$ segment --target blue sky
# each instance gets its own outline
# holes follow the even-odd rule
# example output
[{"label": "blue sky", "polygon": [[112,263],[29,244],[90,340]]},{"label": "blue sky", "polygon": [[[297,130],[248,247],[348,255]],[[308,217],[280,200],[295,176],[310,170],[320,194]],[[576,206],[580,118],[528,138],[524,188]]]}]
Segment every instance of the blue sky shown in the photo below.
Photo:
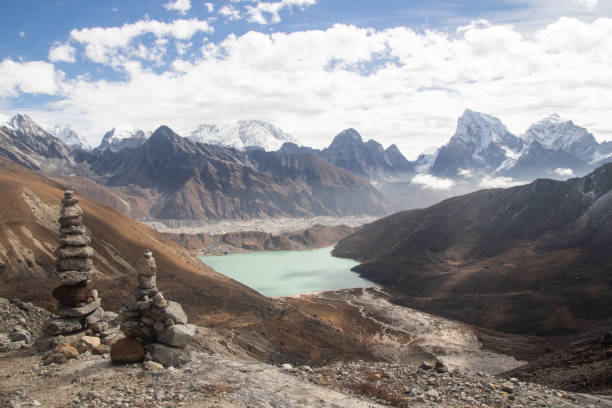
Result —
[{"label": "blue sky", "polygon": [[226,124],[252,118],[271,121],[305,144],[318,147],[328,144],[333,136],[346,127],[355,127],[367,138],[377,139],[386,146],[394,142],[411,158],[421,151],[444,143],[452,134],[457,117],[466,107],[499,116],[513,133],[521,133],[529,124],[554,111],[590,129],[600,141],[612,139],[612,126],[608,119],[612,104],[609,90],[612,84],[612,4],[601,0],[406,1],[282,0],[232,0],[227,1],[177,0],[148,1],[125,0],[81,1],[71,0],[1,2],[4,22],[0,29],[0,113],[8,116],[20,111],[47,125],[67,122],[93,144],[97,144],[106,130],[116,126],[152,129],[164,123],[185,135],[202,123]]}]

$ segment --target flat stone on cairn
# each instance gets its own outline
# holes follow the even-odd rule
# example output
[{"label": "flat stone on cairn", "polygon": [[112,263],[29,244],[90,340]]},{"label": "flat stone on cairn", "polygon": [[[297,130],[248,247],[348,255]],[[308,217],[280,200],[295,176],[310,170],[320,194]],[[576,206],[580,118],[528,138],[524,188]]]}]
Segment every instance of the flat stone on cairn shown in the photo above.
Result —
[{"label": "flat stone on cairn", "polygon": [[[136,266],[138,273],[138,286],[134,292],[133,299],[120,310],[120,315],[123,319],[121,329],[128,339],[139,342],[149,351],[153,359],[164,365],[181,365],[190,360],[190,352],[184,349],[196,334],[196,326],[187,323],[187,317],[181,306],[176,302],[166,300],[163,295],[156,287],[156,264],[151,252],[147,250]],[[111,349],[111,359],[116,362],[132,362],[132,358],[123,352],[125,344],[121,343]]]},{"label": "flat stone on cairn", "polygon": [[104,342],[104,337],[111,339],[111,334],[118,332],[117,321],[117,315],[111,312],[106,312],[100,307],[101,300],[91,278],[94,273],[92,258],[95,250],[89,246],[91,240],[87,235],[86,229],[82,224],[83,211],[78,205],[79,201],[71,190],[65,191],[59,218],[60,230],[59,246],[55,252],[56,257],[55,272],[62,285],[54,289],[52,294],[58,301],[58,317],[50,319],[45,328],[45,333],[52,336],[72,333],[83,330],[89,329],[96,333]]}]

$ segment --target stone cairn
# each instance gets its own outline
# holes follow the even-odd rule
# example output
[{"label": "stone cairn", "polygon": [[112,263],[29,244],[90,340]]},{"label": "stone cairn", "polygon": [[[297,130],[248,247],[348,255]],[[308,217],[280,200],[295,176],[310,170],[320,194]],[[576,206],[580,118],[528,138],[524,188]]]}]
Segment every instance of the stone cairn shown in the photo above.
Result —
[{"label": "stone cairn", "polygon": [[133,298],[118,312],[122,320],[121,329],[126,337],[113,344],[111,351],[111,359],[116,362],[125,363],[147,360],[153,360],[166,366],[181,366],[191,359],[190,352],[184,349],[196,334],[196,326],[187,323],[187,317],[180,304],[166,299],[156,286],[156,265],[155,260],[150,251],[146,251],[136,266],[138,274],[138,286],[134,292]]},{"label": "stone cairn", "polygon": [[93,248],[89,246],[91,239],[87,236],[86,229],[82,224],[82,210],[78,204],[79,200],[75,197],[73,191],[67,190],[64,194],[59,220],[60,228],[59,246],[55,252],[56,257],[55,272],[62,285],[54,289],[52,293],[59,303],[57,313],[60,317],[50,319],[44,329],[45,334],[52,336],[64,335],[86,330],[91,334],[100,337],[102,343],[109,344],[120,336],[117,313],[102,310],[101,300],[91,278],[94,273],[92,258],[94,254]]}]

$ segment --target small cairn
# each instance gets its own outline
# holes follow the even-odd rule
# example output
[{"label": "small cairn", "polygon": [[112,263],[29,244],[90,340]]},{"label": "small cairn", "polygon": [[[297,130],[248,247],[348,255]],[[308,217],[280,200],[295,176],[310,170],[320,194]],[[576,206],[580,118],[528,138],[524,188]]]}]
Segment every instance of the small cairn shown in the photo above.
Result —
[{"label": "small cairn", "polygon": [[187,317],[180,304],[166,299],[156,286],[156,262],[151,252],[147,250],[136,266],[138,274],[138,286],[134,292],[133,298],[119,312],[122,321],[121,328],[126,337],[113,344],[111,351],[111,358],[114,362],[127,363],[140,361],[144,359],[153,360],[166,366],[181,366],[190,360],[191,355],[185,348],[195,335],[196,327],[191,324],[187,324]]},{"label": "small cairn", "polygon": [[86,229],[82,224],[82,210],[78,204],[79,200],[75,197],[73,191],[65,190],[59,217],[60,231],[59,246],[55,252],[57,258],[55,266],[56,276],[62,284],[54,289],[52,293],[59,303],[57,313],[60,317],[52,318],[48,321],[44,329],[45,334],[52,336],[64,335],[86,330],[92,335],[98,336],[104,344],[111,344],[120,334],[118,324],[118,315],[112,312],[104,311],[101,306],[101,300],[91,278],[94,273],[92,258],[94,254],[93,248],[89,246],[91,239],[87,236]]}]

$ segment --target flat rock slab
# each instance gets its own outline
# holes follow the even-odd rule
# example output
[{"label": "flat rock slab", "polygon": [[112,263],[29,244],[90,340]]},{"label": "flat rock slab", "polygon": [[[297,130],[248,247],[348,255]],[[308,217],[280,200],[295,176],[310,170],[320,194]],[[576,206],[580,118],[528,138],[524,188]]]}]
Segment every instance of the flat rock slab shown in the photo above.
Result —
[{"label": "flat rock slab", "polygon": [[69,334],[83,329],[83,319],[78,317],[74,317],[72,318],[53,318],[48,321],[44,328],[44,333],[48,335],[52,335]]},{"label": "flat rock slab", "polygon": [[58,308],[57,314],[62,315],[60,316],[80,317],[88,315],[93,312],[100,307],[101,301],[100,297],[99,298],[86,305],[81,307],[66,307],[62,306]]},{"label": "flat rock slab", "polygon": [[181,348],[186,346],[192,340],[196,333],[196,326],[191,324],[184,325],[182,324],[177,324],[170,326],[166,327],[164,331],[158,336],[158,341],[167,345]]},{"label": "flat rock slab", "polygon": [[75,285],[90,279],[95,272],[92,270],[79,271],[73,270],[66,271],[57,271],[57,277],[63,285]]}]

